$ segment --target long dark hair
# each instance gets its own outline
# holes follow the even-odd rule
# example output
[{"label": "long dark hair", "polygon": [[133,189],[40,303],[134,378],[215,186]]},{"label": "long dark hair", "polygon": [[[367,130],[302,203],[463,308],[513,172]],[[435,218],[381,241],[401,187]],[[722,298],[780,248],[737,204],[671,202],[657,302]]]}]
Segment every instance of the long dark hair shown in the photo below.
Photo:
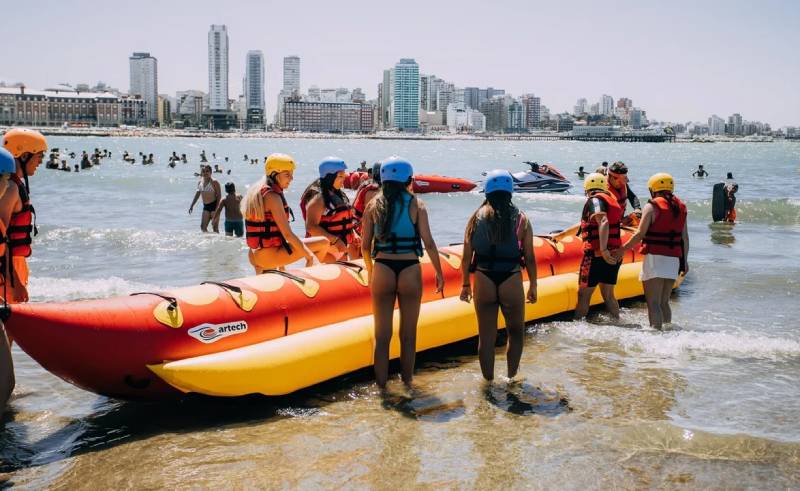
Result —
[{"label": "long dark hair", "polygon": [[486,194],[486,199],[470,218],[467,225],[466,240],[470,239],[474,233],[477,225],[478,216],[482,214],[484,219],[488,222],[489,239],[492,244],[498,244],[508,240],[510,234],[515,233],[516,217],[519,212],[511,200],[512,194],[506,191],[495,191],[490,193]]},{"label": "long dark hair", "polygon": [[392,222],[395,215],[395,210],[399,205],[401,212],[405,204],[403,200],[404,193],[406,193],[408,186],[411,182],[411,178],[405,183],[394,181],[383,181],[381,185],[381,192],[374,198],[375,222],[378,226],[376,234],[378,241],[384,242],[388,240]]},{"label": "long dark hair", "polygon": [[680,214],[680,208],[678,204],[675,200],[673,193],[669,191],[658,191],[652,194],[652,198],[661,197],[666,199],[669,205],[673,218],[677,218]]},{"label": "long dark hair", "polygon": [[322,195],[324,202],[326,208],[330,207],[331,196],[335,195],[339,197],[342,203],[349,204],[349,201],[345,193],[340,189],[336,189],[333,184],[337,177],[337,173],[327,174],[327,175],[319,180],[319,189]]}]

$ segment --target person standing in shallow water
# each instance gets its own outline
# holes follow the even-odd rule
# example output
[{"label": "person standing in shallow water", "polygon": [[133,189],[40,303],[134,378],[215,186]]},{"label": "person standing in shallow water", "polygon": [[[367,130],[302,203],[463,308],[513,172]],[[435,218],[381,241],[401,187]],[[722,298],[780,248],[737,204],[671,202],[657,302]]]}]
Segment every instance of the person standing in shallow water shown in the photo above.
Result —
[{"label": "person standing in shallow water", "polygon": [[687,209],[683,202],[674,195],[674,182],[671,175],[664,173],[658,173],[649,178],[648,185],[652,198],[645,206],[637,232],[614,254],[618,259],[642,240],[643,244],[641,251],[644,257],[640,278],[643,282],[645,296],[647,303],[650,326],[661,330],[664,323],[671,323],[671,310],[669,302],[673,286],[680,273],[688,273],[688,261],[689,241],[687,223]]},{"label": "person standing in shallow water", "polygon": [[[535,303],[537,299],[537,276],[531,224],[525,215],[512,203],[513,179],[507,170],[496,170],[488,173],[485,186],[486,199],[468,221],[464,238],[464,251],[461,267],[463,283],[460,299],[466,302],[473,301],[478,321],[479,337],[479,357],[482,374],[488,382],[494,379],[495,346],[498,324],[498,309],[503,313],[508,334],[507,365],[507,378],[513,378],[517,374],[523,349],[525,302]],[[525,295],[520,264],[525,265],[530,282],[529,290]],[[474,296],[469,274],[474,271]]]},{"label": "person standing in shallow water", "polygon": [[437,294],[443,291],[444,283],[438,251],[430,230],[427,211],[422,201],[409,191],[412,182],[413,168],[406,160],[391,157],[381,165],[381,193],[370,202],[365,211],[363,222],[362,253],[369,276],[375,329],[374,366],[376,381],[380,388],[385,388],[388,379],[389,347],[393,332],[393,316],[395,303],[399,304],[400,324],[399,328],[400,346],[401,376],[404,383],[409,386],[412,381],[415,361],[417,324],[419,318],[423,285],[419,257],[423,255],[422,246],[423,242],[435,272]]},{"label": "person standing in shallow water", "polygon": [[725,188],[727,203],[727,210],[724,222],[733,223],[736,221],[737,215],[735,206],[736,204],[736,193],[739,189],[738,185],[733,177],[732,172],[728,172],[726,177]]},{"label": "person standing in shallow water", "polygon": [[191,214],[194,206],[198,199],[202,196],[203,209],[200,228],[203,232],[207,232],[209,222],[212,222],[213,232],[219,233],[219,224],[218,217],[214,219],[215,212],[221,196],[220,183],[212,178],[212,170],[210,165],[206,165],[202,168],[201,179],[198,183],[197,190],[189,209],[189,214]]},{"label": "person standing in shallow water", "polygon": [[607,309],[612,318],[619,319],[619,306],[614,294],[614,288],[616,284],[620,267],[619,260],[610,253],[621,246],[621,230],[622,210],[615,197],[608,192],[607,176],[599,173],[592,173],[585,178],[584,187],[587,198],[581,217],[580,234],[584,243],[584,252],[579,271],[579,279],[578,298],[574,316],[576,320],[583,319],[588,313],[591,297],[596,287],[599,287]]},{"label": "person standing in shallow water", "polygon": [[216,209],[214,216],[214,220],[218,222],[223,208],[225,211],[225,217],[224,228],[226,236],[230,236],[243,237],[244,233],[244,223],[242,214],[240,209],[241,207],[242,196],[236,193],[235,185],[232,181],[225,184],[226,197],[221,200]]}]

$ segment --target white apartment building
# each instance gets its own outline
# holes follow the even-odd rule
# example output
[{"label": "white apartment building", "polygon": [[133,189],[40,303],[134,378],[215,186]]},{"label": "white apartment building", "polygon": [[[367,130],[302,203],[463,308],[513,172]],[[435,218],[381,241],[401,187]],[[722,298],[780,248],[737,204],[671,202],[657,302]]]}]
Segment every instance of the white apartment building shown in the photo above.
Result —
[{"label": "white apartment building", "polygon": [[157,59],[146,52],[135,52],[129,57],[130,75],[130,84],[129,93],[139,97],[146,102],[146,118],[148,122],[155,122],[157,119],[158,95]]},{"label": "white apartment building", "polygon": [[208,36],[208,109],[212,111],[223,111],[228,110],[228,98],[229,60],[228,37],[227,30],[225,25],[211,25]]}]

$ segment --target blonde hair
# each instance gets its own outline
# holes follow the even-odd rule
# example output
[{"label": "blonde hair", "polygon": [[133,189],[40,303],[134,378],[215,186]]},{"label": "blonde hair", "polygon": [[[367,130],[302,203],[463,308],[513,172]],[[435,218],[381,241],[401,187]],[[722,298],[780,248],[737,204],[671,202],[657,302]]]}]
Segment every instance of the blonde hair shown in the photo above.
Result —
[{"label": "blonde hair", "polygon": [[264,199],[261,193],[261,189],[267,184],[267,178],[264,176],[254,183],[250,185],[241,203],[240,208],[243,215],[249,220],[260,221],[264,221]]}]

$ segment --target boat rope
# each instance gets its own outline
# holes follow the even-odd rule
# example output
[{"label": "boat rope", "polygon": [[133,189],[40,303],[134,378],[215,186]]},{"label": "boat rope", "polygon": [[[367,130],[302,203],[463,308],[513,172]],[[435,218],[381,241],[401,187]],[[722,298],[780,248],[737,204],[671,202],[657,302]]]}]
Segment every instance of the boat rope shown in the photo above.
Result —
[{"label": "boat rope", "polygon": [[282,271],[275,269],[267,269],[263,270],[262,274],[277,274],[284,277],[288,278],[301,284],[305,284],[307,282],[304,278]]},{"label": "boat rope", "polygon": [[173,311],[177,309],[178,305],[176,297],[154,292],[136,292],[130,294],[130,296],[143,295],[153,295],[161,298],[169,303],[167,307],[168,311]]}]

